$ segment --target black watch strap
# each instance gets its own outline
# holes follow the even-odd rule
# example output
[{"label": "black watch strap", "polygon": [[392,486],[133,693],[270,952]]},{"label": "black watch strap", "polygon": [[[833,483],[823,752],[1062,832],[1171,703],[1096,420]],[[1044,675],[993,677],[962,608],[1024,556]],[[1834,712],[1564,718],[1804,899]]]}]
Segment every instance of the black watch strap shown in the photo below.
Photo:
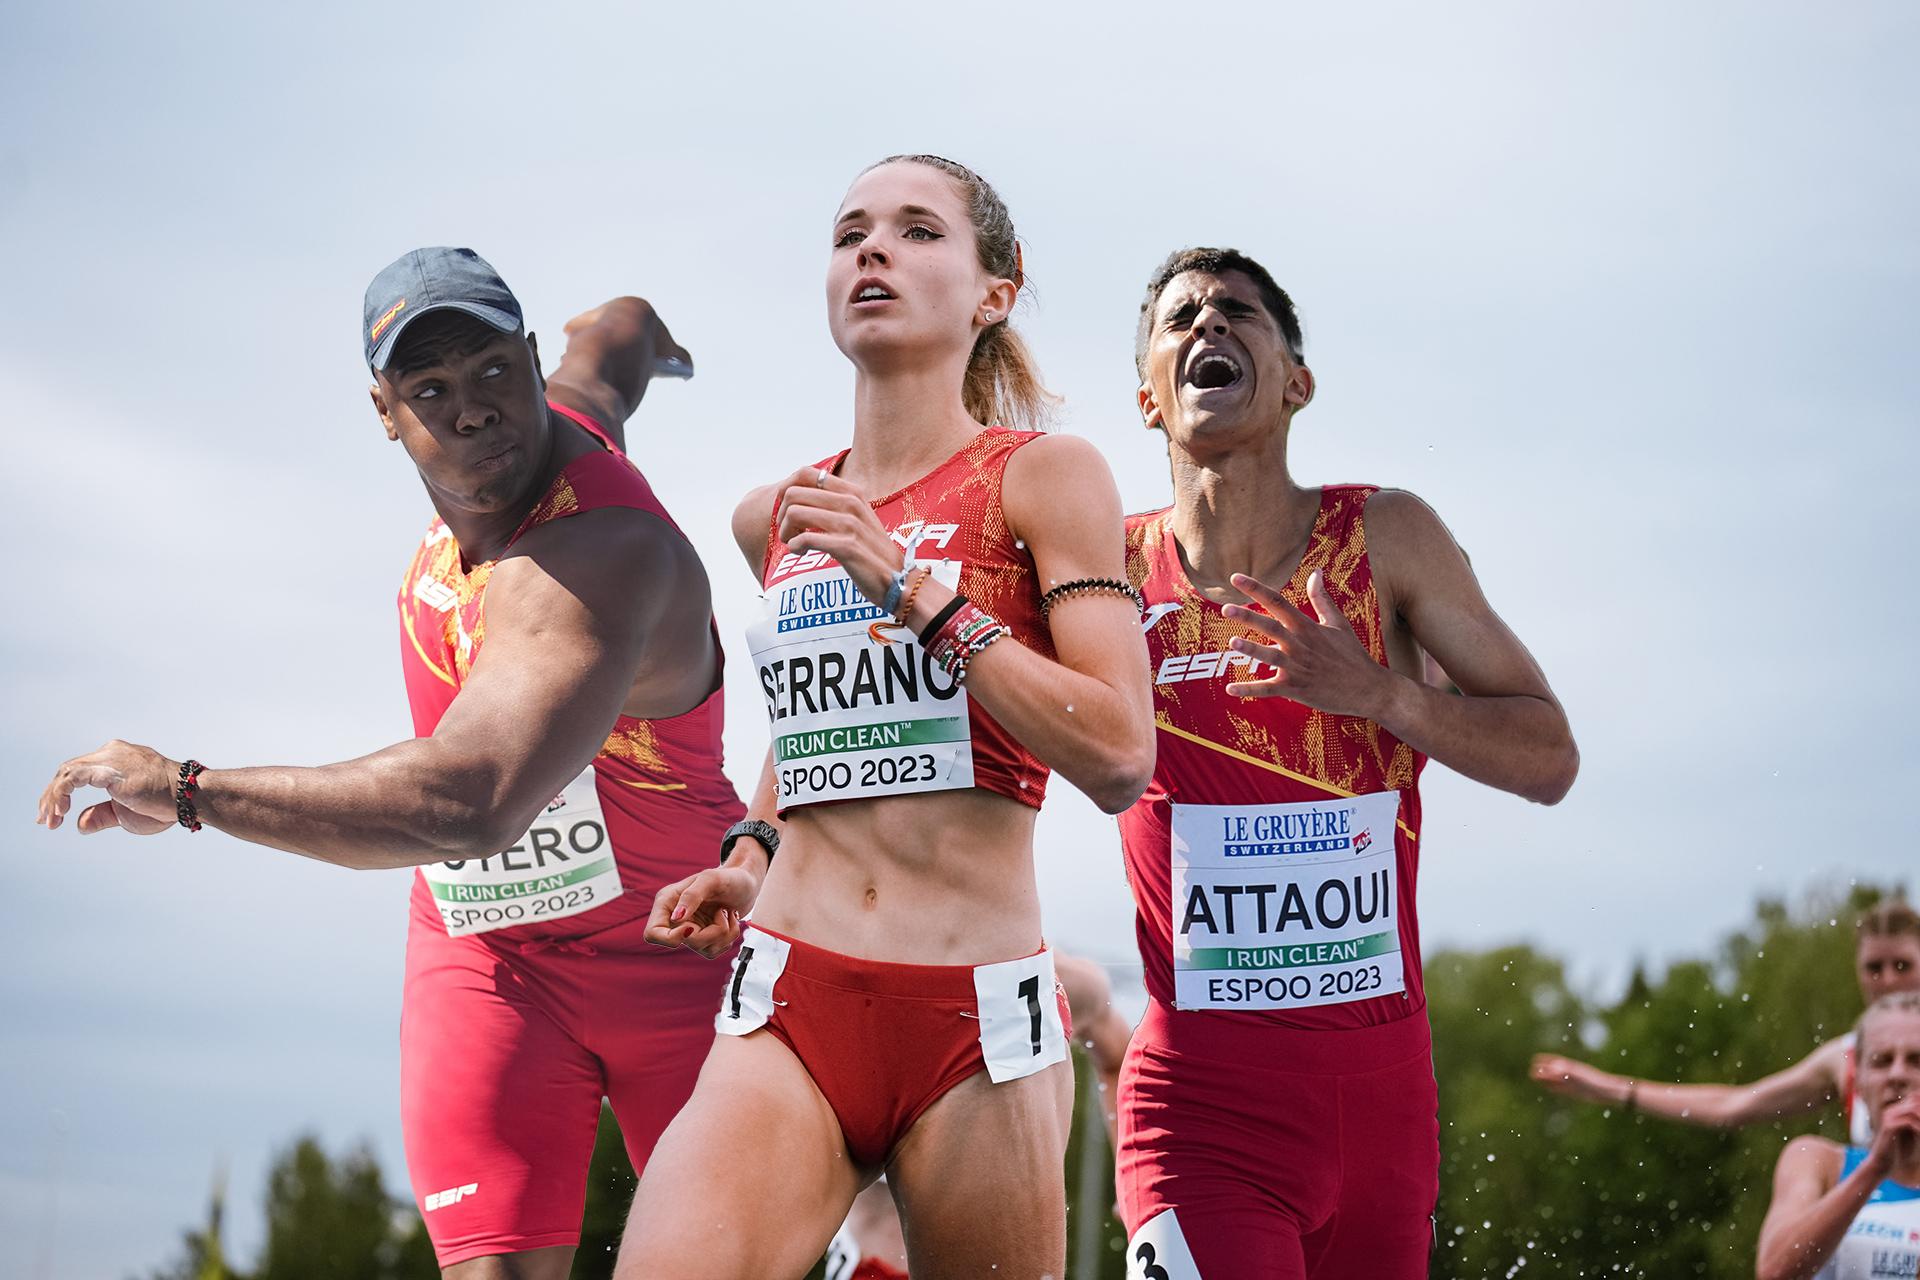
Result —
[{"label": "black watch strap", "polygon": [[779,832],[770,824],[759,819],[745,819],[730,826],[722,836],[720,864],[724,865],[734,844],[743,836],[750,836],[762,844],[766,851],[770,863],[780,844]]}]

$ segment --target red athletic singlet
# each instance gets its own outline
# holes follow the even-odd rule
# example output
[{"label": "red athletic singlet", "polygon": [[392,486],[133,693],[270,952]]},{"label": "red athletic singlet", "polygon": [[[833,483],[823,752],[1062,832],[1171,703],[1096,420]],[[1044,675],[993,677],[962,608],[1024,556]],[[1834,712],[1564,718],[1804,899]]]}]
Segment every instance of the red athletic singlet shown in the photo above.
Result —
[{"label": "red athletic singlet", "polygon": [[[745,811],[722,767],[723,692],[717,688],[698,708],[668,720],[642,720],[622,715],[587,773],[571,784],[519,843],[495,857],[421,868],[412,895],[416,919],[455,934],[496,933],[516,943],[582,937],[648,914],[656,889],[714,863],[720,832]],[[399,595],[402,660],[417,735],[430,736],[472,667],[486,636],[485,592],[495,561],[464,568],[459,548],[446,526],[435,517],[409,567]],[[550,401],[550,407],[590,433],[604,448],[569,462],[508,542],[509,547],[537,526],[599,508],[622,507],[648,512],[678,529],[643,477],[592,420]]]},{"label": "red athletic singlet", "polygon": [[[767,614],[748,634],[772,723],[779,807],[977,786],[1037,808],[1042,804],[1049,770],[932,662],[909,630],[893,625],[856,590],[845,571],[825,553],[793,553],[773,530],[763,568]],[[919,562],[1008,627],[1014,640],[1046,656],[1054,656],[1031,555],[1008,529],[1001,503],[1005,467],[1016,450],[1043,434],[990,426],[927,476],[870,504],[885,527]],[[816,465],[837,471],[846,451]]]},{"label": "red athletic singlet", "polygon": [[[1171,531],[1171,509],[1128,519],[1129,575],[1144,593],[1155,699],[1157,762],[1149,789],[1120,819],[1127,870],[1137,906],[1137,932],[1149,995],[1168,1009],[1227,1011],[1242,1021],[1308,1030],[1371,1026],[1406,1018],[1424,1009],[1415,900],[1421,810],[1417,779],[1426,758],[1371,721],[1315,711],[1290,700],[1229,697],[1225,684],[1249,677],[1248,660],[1228,647],[1232,636],[1255,634],[1229,620],[1188,581]],[[1305,584],[1315,569],[1375,660],[1387,663],[1361,514],[1374,486],[1325,487],[1308,549],[1283,595],[1312,617]]]}]

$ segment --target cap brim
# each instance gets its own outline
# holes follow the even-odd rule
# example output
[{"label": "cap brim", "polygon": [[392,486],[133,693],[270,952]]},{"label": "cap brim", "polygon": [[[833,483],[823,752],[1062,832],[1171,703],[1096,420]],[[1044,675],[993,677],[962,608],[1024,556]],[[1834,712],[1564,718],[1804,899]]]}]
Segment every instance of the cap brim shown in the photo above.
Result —
[{"label": "cap brim", "polygon": [[429,315],[448,310],[458,311],[476,317],[504,334],[520,331],[520,320],[509,312],[479,303],[456,300],[433,303],[409,313],[390,328],[375,348],[370,363],[374,370],[384,372],[390,363],[393,352],[402,333],[414,323]]}]

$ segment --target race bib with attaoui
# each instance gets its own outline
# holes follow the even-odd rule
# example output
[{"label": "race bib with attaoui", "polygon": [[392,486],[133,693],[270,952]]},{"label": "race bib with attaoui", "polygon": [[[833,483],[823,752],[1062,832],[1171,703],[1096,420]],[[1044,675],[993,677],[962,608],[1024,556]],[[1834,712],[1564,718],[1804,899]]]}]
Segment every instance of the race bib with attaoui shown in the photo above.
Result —
[{"label": "race bib with attaoui", "polygon": [[[771,719],[778,802],[781,808],[832,801],[971,788],[974,778],[967,695],[929,656],[912,633],[865,599],[839,564],[823,557],[822,565],[783,579],[765,593],[765,615],[748,629],[748,640]],[[960,561],[916,561],[931,571],[934,580],[957,589]]]},{"label": "race bib with attaoui", "polygon": [[565,918],[589,911],[617,898],[623,891],[597,788],[594,768],[590,765],[553,801],[513,847],[486,858],[428,864],[421,868],[449,935],[460,936]]},{"label": "race bib with attaoui", "polygon": [[1172,910],[1176,1008],[1274,1010],[1343,1003],[1401,993],[1405,985],[1399,941],[1395,828],[1400,796],[1392,791],[1346,798],[1273,805],[1172,805]]}]

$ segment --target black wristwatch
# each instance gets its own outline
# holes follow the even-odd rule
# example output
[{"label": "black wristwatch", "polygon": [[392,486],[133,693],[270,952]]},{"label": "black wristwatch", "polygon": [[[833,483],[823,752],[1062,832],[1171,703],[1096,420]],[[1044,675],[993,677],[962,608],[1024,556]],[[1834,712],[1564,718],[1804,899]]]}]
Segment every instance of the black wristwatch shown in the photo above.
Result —
[{"label": "black wristwatch", "polygon": [[720,865],[724,865],[734,844],[743,836],[750,836],[762,844],[766,851],[770,863],[780,844],[779,832],[770,824],[759,819],[745,819],[730,826],[722,836]]}]

